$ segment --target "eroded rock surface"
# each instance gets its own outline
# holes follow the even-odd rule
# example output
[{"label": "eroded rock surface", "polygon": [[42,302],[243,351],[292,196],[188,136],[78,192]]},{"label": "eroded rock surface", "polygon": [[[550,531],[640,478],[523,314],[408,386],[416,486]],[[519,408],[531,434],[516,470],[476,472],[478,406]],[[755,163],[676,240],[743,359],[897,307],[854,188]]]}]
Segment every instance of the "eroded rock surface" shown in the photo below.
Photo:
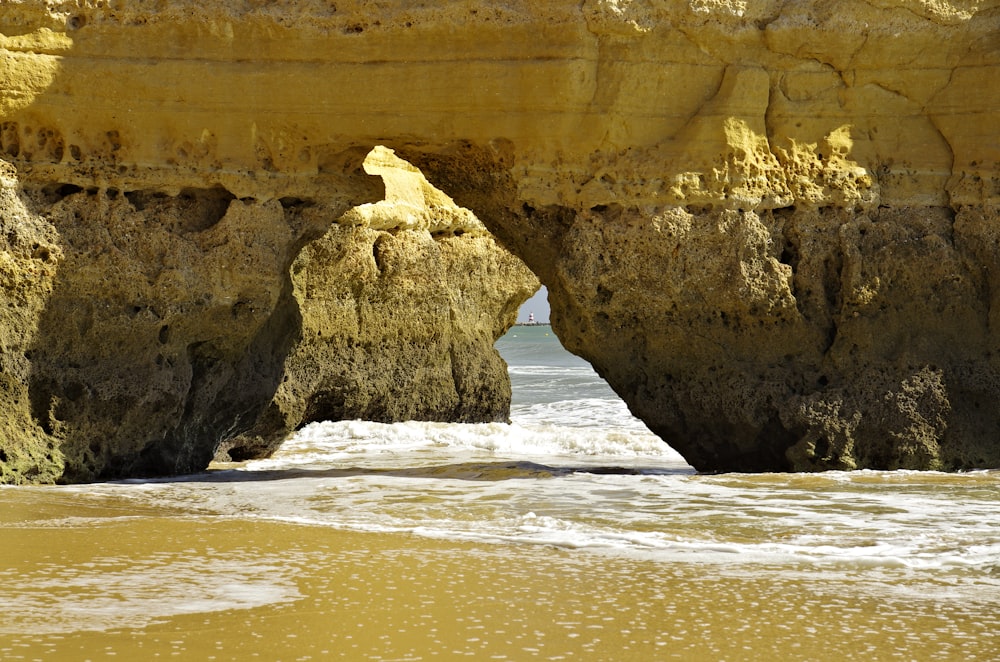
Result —
[{"label": "eroded rock surface", "polygon": [[[3,181],[2,217],[6,232],[5,288],[8,314],[3,318],[5,399],[4,478],[10,482],[55,480],[80,481],[126,476],[165,475],[203,470],[212,459],[244,459],[269,455],[291,431],[310,421],[339,419],[481,421],[507,420],[511,390],[505,366],[492,345],[515,320],[518,306],[537,288],[537,280],[521,261],[500,248],[478,220],[428,184],[415,169],[383,149],[381,161],[358,163],[356,193],[375,188],[362,168],[387,180],[385,201],[357,206],[328,198],[318,205],[295,198],[276,200],[237,199],[223,187],[179,191],[87,189],[71,185],[19,189],[11,168]],[[404,191],[396,170],[408,175],[427,190]]]},{"label": "eroded rock surface", "polygon": [[537,281],[521,261],[499,246],[479,220],[428,183],[418,170],[381,147],[366,158],[365,171],[385,179],[385,200],[352,208],[320,238],[306,246],[291,266],[293,293],[301,319],[299,339],[285,361],[280,385],[272,401],[252,429],[221,444],[218,460],[269,456],[293,430],[313,421],[356,419],[390,422],[408,420],[467,422],[507,421],[512,393],[506,365],[492,345],[514,323],[519,305],[537,289]]},{"label": "eroded rock surface", "polygon": [[[211,457],[188,442],[203,433],[266,449],[280,432],[325,411],[367,412],[365,404],[390,393],[399,415],[410,416],[419,391],[396,401],[407,380],[365,381],[299,368],[288,329],[335,335],[312,351],[382,346],[358,320],[387,315],[402,290],[417,294],[427,309],[461,301],[390,271],[407,260],[433,266],[433,283],[459,272],[450,241],[466,240],[482,269],[457,293],[508,273],[483,234],[374,227],[356,207],[383,199],[360,164],[374,145],[387,145],[478,219],[549,287],[554,328],[567,347],[589,360],[649,426],[701,470],[813,470],[829,468],[963,468],[1000,466],[1000,368],[997,357],[1000,80],[1000,5],[996,0],[656,1],[386,3],[318,0],[141,3],[24,1],[5,5],[0,23],[0,157],[9,163],[3,222],[7,226],[4,339],[5,424],[23,435],[5,447],[5,467],[44,478],[65,448],[75,457],[101,457],[127,447],[136,471],[164,448],[160,470],[187,470]],[[152,403],[193,423],[139,444],[110,422],[172,415],[140,413]],[[462,343],[488,337],[493,321],[471,329],[459,323],[426,342],[454,353],[452,364],[478,371]],[[495,396],[457,387],[425,405],[435,411]],[[122,349],[128,328],[163,355],[162,366]],[[296,401],[281,378],[315,385],[315,395]],[[247,286],[214,286],[229,271]],[[309,282],[333,287],[310,295]]]}]

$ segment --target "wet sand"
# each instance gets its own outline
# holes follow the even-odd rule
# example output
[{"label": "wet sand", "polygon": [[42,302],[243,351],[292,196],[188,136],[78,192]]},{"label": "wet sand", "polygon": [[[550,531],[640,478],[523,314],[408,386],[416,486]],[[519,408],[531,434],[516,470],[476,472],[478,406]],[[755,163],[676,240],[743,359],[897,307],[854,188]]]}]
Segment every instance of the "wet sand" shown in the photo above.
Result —
[{"label": "wet sand", "polygon": [[461,543],[405,534],[360,533],[306,525],[239,518],[224,520],[146,512],[125,503],[103,523],[95,526],[92,511],[86,520],[52,518],[50,526],[20,527],[6,516],[0,567],[3,618],[0,627],[0,659],[9,660],[183,659],[188,660],[318,660],[537,659],[652,660],[843,659],[987,660],[998,650],[999,596],[925,586],[927,577],[908,582],[904,572],[890,591],[882,581],[870,588],[870,572],[830,582],[828,574],[779,567],[730,568],[720,564],[666,563],[545,546]]}]

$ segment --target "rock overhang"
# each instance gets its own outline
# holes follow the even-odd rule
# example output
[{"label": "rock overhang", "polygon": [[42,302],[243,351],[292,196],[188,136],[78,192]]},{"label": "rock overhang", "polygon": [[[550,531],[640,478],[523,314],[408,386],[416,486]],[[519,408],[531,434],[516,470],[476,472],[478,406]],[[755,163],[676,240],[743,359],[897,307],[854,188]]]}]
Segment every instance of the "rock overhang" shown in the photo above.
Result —
[{"label": "rock overhang", "polygon": [[301,203],[338,211],[382,198],[378,178],[363,176],[362,159],[375,144],[391,147],[480,220],[539,275],[552,294],[554,327],[569,348],[589,359],[640,416],[700,469],[749,470],[911,466],[917,468],[995,466],[994,419],[972,413],[995,401],[992,329],[999,154],[992,127],[998,126],[997,6],[956,2],[701,2],[439,3],[432,7],[301,0],[284,4],[178,2],[152,7],[105,2],[19,3],[3,19],[0,148],[24,185],[154,193],[225,189],[236,199]]}]

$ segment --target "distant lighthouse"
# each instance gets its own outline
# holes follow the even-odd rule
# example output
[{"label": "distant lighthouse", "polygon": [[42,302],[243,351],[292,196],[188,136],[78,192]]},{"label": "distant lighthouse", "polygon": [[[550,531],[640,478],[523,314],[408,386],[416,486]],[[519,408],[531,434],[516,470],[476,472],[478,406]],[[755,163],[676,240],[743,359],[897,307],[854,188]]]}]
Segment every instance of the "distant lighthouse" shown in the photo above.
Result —
[{"label": "distant lighthouse", "polygon": [[536,324],[536,323],[533,312],[530,312],[528,318],[527,323],[528,325],[532,325]]}]

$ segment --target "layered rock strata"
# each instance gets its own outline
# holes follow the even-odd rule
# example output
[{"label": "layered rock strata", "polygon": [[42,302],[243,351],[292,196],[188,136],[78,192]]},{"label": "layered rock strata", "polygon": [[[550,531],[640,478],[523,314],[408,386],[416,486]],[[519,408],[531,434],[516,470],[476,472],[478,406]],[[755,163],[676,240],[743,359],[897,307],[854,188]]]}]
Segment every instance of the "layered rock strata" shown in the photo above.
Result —
[{"label": "layered rock strata", "polygon": [[[994,0],[679,1],[587,0],[582,3],[409,3],[230,0],[216,3],[25,0],[6,4],[0,18],[0,153],[17,170],[6,175],[25,191],[3,218],[18,230],[7,238],[9,322],[4,338],[5,403],[32,401],[30,412],[12,413],[6,425],[25,430],[37,421],[41,444],[17,458],[46,458],[63,408],[139,412],[178,376],[146,365],[86,312],[91,298],[107,303],[153,343],[166,325],[168,351],[182,322],[145,312],[153,275],[115,265],[123,250],[174,274],[172,301],[195,309],[190,328],[211,328],[209,344],[181,343],[191,374],[213,374],[165,409],[198,411],[196,426],[142,446],[178,471],[203,462],[169,464],[185,454],[192,435],[254,428],[242,387],[275,391],[271,429],[298,419],[273,382],[293,352],[296,260],[305,254],[318,279],[355,278],[372,297],[361,272],[337,264],[335,235],[313,245],[348,208],[381,199],[359,167],[372,146],[387,145],[479,219],[549,287],[554,328],[567,347],[589,360],[649,426],[701,470],[808,470],[863,467],[956,469],[1000,466],[1000,372],[997,323],[1000,87],[1000,5]],[[211,290],[212,268],[248,274],[246,323],[230,324],[237,302]],[[57,444],[101,454],[123,443],[103,424],[89,424]],[[159,235],[205,233],[205,239],[170,239],[184,258],[174,267],[157,264]],[[111,365],[138,365],[127,374],[145,388],[122,393],[102,371]],[[44,356],[61,342],[80,358],[57,365]],[[391,243],[412,256],[430,246],[398,236]],[[64,321],[77,325],[77,340],[46,332]],[[94,384],[100,398],[77,397],[75,384]],[[243,230],[254,237],[244,252],[229,247]],[[74,301],[55,321],[48,301]]]}]

